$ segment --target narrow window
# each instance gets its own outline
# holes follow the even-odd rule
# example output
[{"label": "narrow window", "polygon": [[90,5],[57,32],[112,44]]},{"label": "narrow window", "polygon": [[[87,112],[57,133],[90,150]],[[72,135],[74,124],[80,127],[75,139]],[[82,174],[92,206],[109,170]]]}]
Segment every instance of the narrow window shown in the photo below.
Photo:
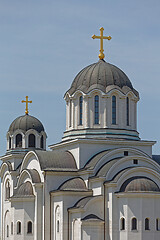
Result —
[{"label": "narrow window", "polygon": [[72,101],[70,99],[69,106],[69,119],[70,117],[69,122],[69,127],[71,127],[72,121]]},{"label": "narrow window", "polygon": [[11,147],[11,137],[9,137],[9,150]]},{"label": "narrow window", "polygon": [[95,124],[99,124],[99,97],[97,94],[94,99],[95,100],[94,104],[95,106],[94,111],[95,109],[95,115],[94,118],[95,116],[94,122]]},{"label": "narrow window", "polygon": [[126,101],[126,117],[127,119],[126,118],[127,122],[127,126],[129,126],[129,98],[127,96]]},{"label": "narrow window", "polygon": [[22,135],[21,134],[17,134],[16,137],[16,147],[22,147]]},{"label": "narrow window", "polygon": [[131,229],[133,230],[137,230],[137,219],[136,218],[132,218],[131,226],[132,228]]},{"label": "narrow window", "polygon": [[28,146],[31,147],[35,147],[35,135],[34,134],[30,134],[29,137],[29,142]]},{"label": "narrow window", "polygon": [[11,235],[13,235],[13,222],[11,222]]},{"label": "narrow window", "polygon": [[112,124],[114,124],[115,126],[116,122],[116,96],[112,96]]},{"label": "narrow window", "polygon": [[57,222],[57,233],[59,233],[59,219]]},{"label": "narrow window", "polygon": [[157,218],[156,221],[156,230],[159,231],[160,231],[160,219]]},{"label": "narrow window", "polygon": [[7,237],[9,237],[9,225],[7,225]]},{"label": "narrow window", "polygon": [[120,230],[125,230],[125,220],[122,216],[120,224]]},{"label": "narrow window", "polygon": [[21,222],[19,220],[17,223],[17,234],[21,234]]},{"label": "narrow window", "polygon": [[128,151],[124,151],[124,156],[128,156]]},{"label": "narrow window", "polygon": [[10,185],[8,181],[7,180],[5,191],[5,198],[6,200],[10,198]]},{"label": "narrow window", "polygon": [[41,147],[43,150],[44,146],[44,138],[42,134],[41,139]]},{"label": "narrow window", "polygon": [[149,219],[147,217],[145,220],[145,230],[149,230]]},{"label": "narrow window", "polygon": [[134,159],[133,162],[133,164],[138,164],[138,160],[136,159]]},{"label": "narrow window", "polygon": [[32,233],[32,222],[30,220],[27,224],[27,231],[28,235],[30,233]]},{"label": "narrow window", "polygon": [[79,101],[79,125],[82,125],[82,121],[83,111],[83,98],[84,97],[80,96]]}]

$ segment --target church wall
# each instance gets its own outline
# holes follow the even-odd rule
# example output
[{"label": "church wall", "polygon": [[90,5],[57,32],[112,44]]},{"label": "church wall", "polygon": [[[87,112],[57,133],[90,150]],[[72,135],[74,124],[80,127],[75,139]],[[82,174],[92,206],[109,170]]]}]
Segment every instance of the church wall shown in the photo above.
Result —
[{"label": "church wall", "polygon": [[[69,218],[68,212],[68,208],[70,208],[74,206],[77,201],[86,196],[86,193],[80,193],[80,194],[75,192],[65,193],[61,192],[61,194],[55,195],[56,193],[51,197],[51,208],[52,216],[51,221],[52,231],[52,240],[57,240],[56,237],[56,232],[55,211],[58,205],[60,208],[60,216],[61,226],[60,233],[62,233],[58,236],[58,240],[67,240],[68,238],[69,231],[68,226],[71,226],[72,223],[70,222],[69,224],[68,220]],[[71,234],[71,232],[69,233]],[[71,235],[69,236],[71,237]]]},{"label": "church wall", "polygon": [[[117,199],[118,206],[119,232],[119,238],[117,239],[124,240],[141,240],[160,239],[160,231],[156,231],[156,218],[160,218],[160,210],[159,205],[160,197],[156,197],[153,193],[153,195],[146,194],[146,198],[144,194],[139,194],[139,196],[133,193],[131,197],[121,197]],[[137,217],[137,230],[132,230],[132,228],[131,221],[133,217]],[[120,222],[121,217],[125,218],[126,225],[125,226],[125,230],[120,230]],[[149,229],[151,230],[145,230],[145,218],[149,218]]]},{"label": "church wall", "polygon": [[[82,225],[82,235],[81,240],[103,240],[104,238],[104,228],[103,223],[91,222],[83,222]],[[80,239],[75,239],[78,240]]]}]

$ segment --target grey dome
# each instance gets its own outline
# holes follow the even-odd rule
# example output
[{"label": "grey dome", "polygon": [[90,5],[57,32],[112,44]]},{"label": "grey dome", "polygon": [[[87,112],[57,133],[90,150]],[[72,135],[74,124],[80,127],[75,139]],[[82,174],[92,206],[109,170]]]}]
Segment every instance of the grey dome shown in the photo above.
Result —
[{"label": "grey dome", "polygon": [[110,85],[115,85],[121,88],[124,86],[126,86],[133,90],[134,90],[132,85],[129,79],[124,72],[117,67],[104,61],[105,60],[99,60],[98,62],[90,65],[81,70],[77,75],[74,80],[72,84],[70,89],[68,91],[71,95],[77,90],[81,90],[82,92],[87,93],[92,90],[95,89],[99,89],[103,91],[104,92],[106,92],[106,87]]},{"label": "grey dome", "polygon": [[148,178],[142,177],[133,177],[125,181],[121,187],[120,192],[160,192],[160,190],[157,184],[152,180]]},{"label": "grey dome", "polygon": [[42,131],[44,131],[44,128],[41,122],[36,118],[32,116],[28,115],[24,115],[22,116],[21,116],[15,119],[11,124],[8,131],[11,133],[12,133],[18,129],[25,131],[25,132],[29,130],[29,129],[33,129],[40,133]]}]

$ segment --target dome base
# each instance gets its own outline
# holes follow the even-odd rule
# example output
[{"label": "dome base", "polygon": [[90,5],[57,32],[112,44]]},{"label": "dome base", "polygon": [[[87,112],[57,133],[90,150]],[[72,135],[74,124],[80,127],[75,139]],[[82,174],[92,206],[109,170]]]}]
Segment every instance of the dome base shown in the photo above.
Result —
[{"label": "dome base", "polygon": [[101,129],[97,128],[99,129],[87,129],[75,130],[65,131],[63,136],[62,141],[65,141],[77,138],[88,138],[92,139],[97,138],[104,138],[102,139],[111,138],[125,139],[132,140],[140,140],[138,131],[133,130],[119,129],[105,128]]}]

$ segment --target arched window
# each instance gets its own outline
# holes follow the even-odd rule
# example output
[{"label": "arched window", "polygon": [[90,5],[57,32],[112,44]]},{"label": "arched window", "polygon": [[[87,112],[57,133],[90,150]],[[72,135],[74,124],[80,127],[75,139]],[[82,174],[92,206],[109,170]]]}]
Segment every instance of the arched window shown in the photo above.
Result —
[{"label": "arched window", "polygon": [[30,147],[35,147],[35,135],[34,134],[30,134],[29,136],[29,140],[28,145]]},{"label": "arched window", "polygon": [[112,96],[112,124],[114,124],[115,126],[116,122],[116,96]]},{"label": "arched window", "polygon": [[126,116],[127,126],[129,126],[129,98],[127,96],[126,101]]},{"label": "arched window", "polygon": [[61,235],[60,237],[61,234],[60,229],[61,226],[60,225],[61,214],[60,211],[60,206],[58,205],[55,210],[55,238],[56,240],[60,240],[61,239]]},{"label": "arched window", "polygon": [[156,220],[156,230],[159,231],[160,231],[160,219],[158,217]]},{"label": "arched window", "polygon": [[9,225],[7,225],[7,237],[9,237]]},{"label": "arched window", "polygon": [[11,235],[13,235],[13,222],[11,222]]},{"label": "arched window", "polygon": [[133,230],[137,230],[137,219],[136,218],[132,218],[131,225],[131,229]]},{"label": "arched window", "polygon": [[11,137],[9,137],[9,150],[11,147]]},{"label": "arched window", "polygon": [[83,98],[84,97],[80,96],[79,101],[79,125],[82,125],[83,109]]},{"label": "arched window", "polygon": [[41,139],[41,147],[43,150],[44,146],[44,138],[42,134]]},{"label": "arched window", "polygon": [[120,230],[125,230],[125,219],[122,217],[120,221]]},{"label": "arched window", "polygon": [[145,230],[149,230],[149,219],[147,218],[145,218]]},{"label": "arched window", "polygon": [[10,197],[10,185],[9,181],[6,182],[5,193],[5,200],[9,199]]},{"label": "arched window", "polygon": [[32,222],[30,220],[27,224],[27,231],[28,235],[30,233],[32,233]]},{"label": "arched window", "polygon": [[22,147],[22,135],[21,134],[17,134],[16,137],[16,147]]},{"label": "arched window", "polygon": [[21,234],[21,222],[19,220],[17,223],[17,234]]},{"label": "arched window", "polygon": [[99,97],[97,94],[94,99],[94,122],[95,124],[99,124]]},{"label": "arched window", "polygon": [[59,224],[59,220],[57,220],[57,232],[58,234],[60,229],[58,228],[60,227]]}]

